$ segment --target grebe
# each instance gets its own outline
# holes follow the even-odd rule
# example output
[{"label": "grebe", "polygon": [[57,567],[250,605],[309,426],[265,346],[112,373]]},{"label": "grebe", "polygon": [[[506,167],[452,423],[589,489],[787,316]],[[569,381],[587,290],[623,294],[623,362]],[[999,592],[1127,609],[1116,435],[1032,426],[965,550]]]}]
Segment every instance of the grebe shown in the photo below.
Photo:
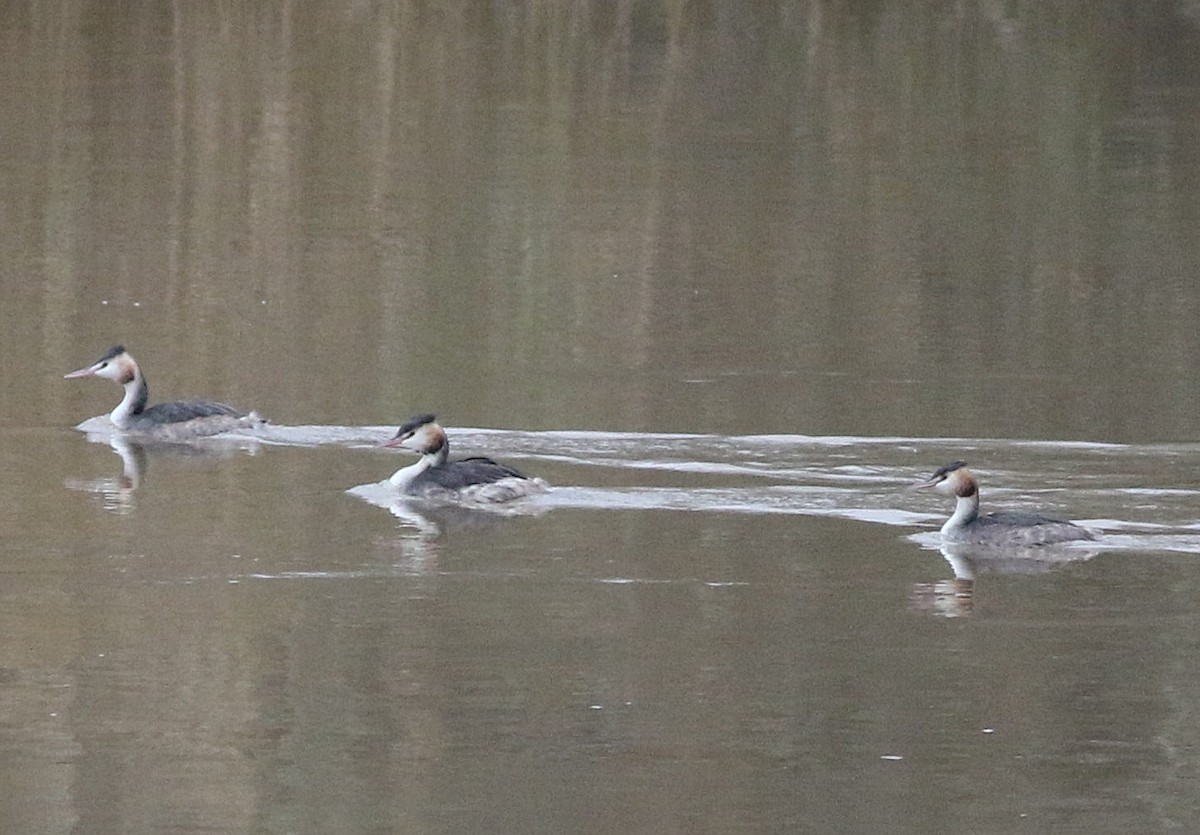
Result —
[{"label": "grebe", "polygon": [[225,404],[206,400],[195,400],[164,403],[148,407],[148,385],[136,362],[123,345],[116,345],[92,365],[64,375],[68,379],[94,376],[112,380],[124,386],[124,398],[108,416],[117,429],[139,433],[151,433],[174,438],[197,437],[217,434],[234,429],[258,427],[266,422],[255,412],[245,413]]},{"label": "grebe", "polygon": [[393,438],[383,443],[383,447],[404,449],[421,454],[420,460],[395,472],[388,481],[393,487],[406,494],[433,498],[462,500],[485,503],[503,502],[546,491],[549,486],[540,478],[528,478],[515,469],[485,457],[471,457],[449,462],[449,443],[445,432],[433,414],[421,414],[401,425]]},{"label": "grebe", "polygon": [[944,542],[983,545],[1018,546],[1035,546],[1081,540],[1093,540],[1097,537],[1091,531],[1067,521],[1025,512],[1001,512],[979,515],[979,492],[978,483],[963,461],[955,461],[938,469],[926,480],[913,485],[914,489],[934,489],[957,497],[956,510],[940,529]]}]

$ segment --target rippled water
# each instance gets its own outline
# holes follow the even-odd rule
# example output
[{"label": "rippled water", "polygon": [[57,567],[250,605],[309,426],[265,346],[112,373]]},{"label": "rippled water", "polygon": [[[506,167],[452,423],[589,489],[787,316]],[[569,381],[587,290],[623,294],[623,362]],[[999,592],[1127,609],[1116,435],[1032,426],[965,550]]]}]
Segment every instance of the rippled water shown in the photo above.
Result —
[{"label": "rippled water", "polygon": [[[829,437],[791,435],[722,436],[694,434],[579,431],[538,432],[460,428],[451,435],[452,446],[518,463],[532,474],[549,464],[574,476],[550,492],[494,509],[458,507],[463,516],[492,513],[537,515],[559,509],[691,511],[833,517],[905,528],[939,526],[949,514],[950,502],[905,490],[940,464],[963,457],[984,463],[972,465],[983,481],[988,509],[1035,509],[1072,519],[1105,535],[1098,549],[1200,552],[1197,489],[1189,486],[1143,485],[1131,473],[1191,472],[1190,458],[1200,463],[1200,444],[1125,445],[1105,443],[985,439]],[[220,456],[278,446],[309,448],[329,446],[388,454],[375,448],[394,434],[391,427],[273,426],[186,444],[163,444],[155,451],[176,455]],[[104,491],[140,481],[138,458],[145,445],[112,432],[106,417],[96,417],[78,426],[92,443],[108,443],[124,460],[123,478],[78,486]],[[437,511],[436,503],[397,499],[395,490],[382,480],[355,486],[351,494],[400,515]],[[940,537],[918,532],[910,538],[924,547],[937,547]],[[390,454],[380,468],[405,466]],[[645,483],[675,481],[674,486]]]},{"label": "rippled water", "polygon": [[[273,425],[251,435],[139,448],[107,433],[98,418],[76,433],[32,436],[25,446],[66,449],[66,494],[39,483],[21,502],[31,514],[46,500],[80,522],[30,537],[21,551],[38,562],[10,562],[5,628],[23,644],[57,619],[68,634],[30,645],[42,662],[10,659],[9,706],[32,717],[25,731],[0,736],[39,775],[67,768],[69,807],[80,809],[79,792],[102,792],[115,761],[172,801],[98,799],[79,814],[92,830],[101,812],[149,827],[241,829],[262,815],[284,830],[300,808],[325,828],[337,819],[454,830],[570,828],[581,814],[609,819],[599,829],[657,828],[662,816],[705,816],[735,831],[792,822],[822,829],[853,813],[853,832],[892,828],[877,803],[901,803],[910,782],[933,781],[941,794],[973,797],[988,810],[923,812],[899,831],[923,831],[928,813],[971,830],[1000,820],[1000,831],[1083,820],[1096,831],[1118,831],[1142,818],[1147,780],[1169,793],[1190,735],[1174,691],[1200,690],[1200,676],[1173,664],[1163,642],[1185,642],[1197,624],[1191,593],[1200,585],[1195,490],[1186,485],[1200,446],[980,439],[449,429],[458,454],[487,454],[549,479],[555,489],[499,513],[358,494],[412,457],[377,448],[394,427]],[[1093,546],[988,557],[939,552],[935,531],[948,512],[946,499],[907,489],[939,464],[961,456],[974,462],[988,507],[1031,508],[1067,515],[1104,533]],[[220,804],[202,803],[184,786],[205,762]],[[7,819],[27,823],[56,818],[8,805]],[[337,797],[289,798],[322,784]],[[228,805],[248,785],[264,796]]]}]

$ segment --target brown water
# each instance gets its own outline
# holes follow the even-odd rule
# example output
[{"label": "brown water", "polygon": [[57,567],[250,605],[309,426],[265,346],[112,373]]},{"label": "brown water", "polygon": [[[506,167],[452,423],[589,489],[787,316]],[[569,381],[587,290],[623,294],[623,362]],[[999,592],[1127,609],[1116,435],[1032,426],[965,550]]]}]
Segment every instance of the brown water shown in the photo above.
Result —
[{"label": "brown water", "polygon": [[[1200,10],[1195,5],[680,3],[27,5],[0,14],[0,346],[6,359],[0,420],[0,832],[1187,832],[1196,818],[1200,517],[1200,290]],[[548,479],[558,489],[504,516],[365,501],[345,490],[380,480],[409,459],[372,448],[404,417],[440,412],[457,451],[490,454]],[[203,394],[258,408],[275,424],[255,437],[146,449],[73,426],[118,402],[112,383],[60,379],[120,341],[140,359],[156,399]],[[1022,557],[974,563],[936,548],[946,501],[903,488],[953,458],[971,460],[990,506],[1043,508],[1103,531],[1104,541],[1051,564]]]}]

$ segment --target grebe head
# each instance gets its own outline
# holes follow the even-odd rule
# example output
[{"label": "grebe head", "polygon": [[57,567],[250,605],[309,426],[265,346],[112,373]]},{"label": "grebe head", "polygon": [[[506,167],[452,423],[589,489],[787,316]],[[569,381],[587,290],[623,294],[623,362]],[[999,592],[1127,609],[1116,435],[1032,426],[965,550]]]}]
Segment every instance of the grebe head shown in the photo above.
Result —
[{"label": "grebe head", "polygon": [[383,447],[404,449],[424,455],[434,455],[445,452],[447,445],[447,437],[441,426],[436,423],[436,416],[432,414],[423,414],[414,417],[400,426],[395,436],[382,444]]},{"label": "grebe head", "polygon": [[978,493],[978,484],[964,461],[958,460],[941,467],[934,472],[928,479],[913,485],[913,489],[932,489],[961,498],[968,498]]},{"label": "grebe head", "polygon": [[123,385],[133,381],[137,377],[138,371],[137,364],[122,345],[117,345],[111,349],[93,364],[89,366],[64,375],[64,379],[70,379],[94,376],[112,380]]}]

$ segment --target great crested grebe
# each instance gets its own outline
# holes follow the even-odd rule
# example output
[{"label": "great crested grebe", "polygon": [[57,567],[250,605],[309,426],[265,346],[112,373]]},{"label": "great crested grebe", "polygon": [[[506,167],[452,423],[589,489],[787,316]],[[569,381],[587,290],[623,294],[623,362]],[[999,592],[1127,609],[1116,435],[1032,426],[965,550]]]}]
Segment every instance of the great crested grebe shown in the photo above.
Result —
[{"label": "great crested grebe", "polygon": [[408,495],[445,499],[454,499],[485,503],[503,502],[546,491],[549,487],[541,478],[528,478],[517,470],[486,457],[470,457],[454,461],[449,460],[449,440],[433,414],[421,414],[401,425],[393,438],[383,443],[384,447],[405,449],[422,455],[417,462],[395,472],[388,481],[393,487]]},{"label": "great crested grebe", "polygon": [[1026,512],[1014,511],[997,512],[984,515],[979,514],[979,489],[977,481],[964,462],[959,460],[939,468],[928,479],[913,485],[913,489],[933,489],[956,496],[956,510],[940,529],[944,542],[983,545],[1014,546],[1029,546],[1097,539],[1094,533],[1071,522]]},{"label": "great crested grebe", "polygon": [[108,417],[117,428],[130,432],[162,434],[176,438],[208,436],[239,428],[251,428],[263,425],[266,421],[255,412],[246,413],[225,404],[207,400],[194,400],[163,403],[147,407],[149,391],[147,383],[136,362],[123,345],[116,345],[92,365],[64,375],[65,380],[93,376],[112,380],[123,386],[125,394],[122,400]]}]

